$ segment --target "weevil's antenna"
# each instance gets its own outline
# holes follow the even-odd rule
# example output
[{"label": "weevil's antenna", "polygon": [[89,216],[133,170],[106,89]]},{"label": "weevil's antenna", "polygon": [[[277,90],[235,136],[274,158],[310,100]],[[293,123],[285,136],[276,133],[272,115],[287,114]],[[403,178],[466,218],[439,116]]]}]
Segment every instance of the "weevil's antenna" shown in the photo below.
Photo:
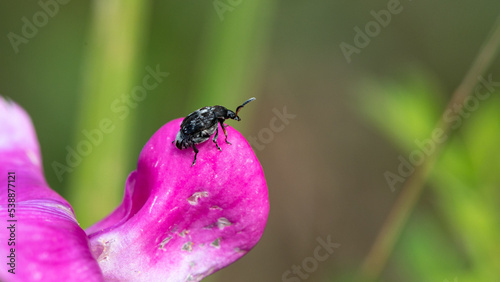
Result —
[{"label": "weevil's antenna", "polygon": [[257,98],[253,97],[251,98],[246,101],[241,105],[236,108],[235,116],[237,117],[238,115],[238,113],[240,110],[242,108],[247,104],[250,102],[255,100]]}]

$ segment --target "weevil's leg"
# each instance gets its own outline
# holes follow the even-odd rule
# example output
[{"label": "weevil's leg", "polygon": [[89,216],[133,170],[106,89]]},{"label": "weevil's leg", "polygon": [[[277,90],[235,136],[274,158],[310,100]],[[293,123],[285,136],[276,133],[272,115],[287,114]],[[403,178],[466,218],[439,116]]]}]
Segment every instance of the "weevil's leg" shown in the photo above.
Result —
[{"label": "weevil's leg", "polygon": [[197,155],[199,151],[196,147],[194,143],[192,146],[192,147],[195,153],[194,159],[192,164],[191,166],[192,168],[193,164],[194,166],[196,161]]},{"label": "weevil's leg", "polygon": [[230,145],[232,144],[227,140],[227,132],[226,130],[223,122],[220,122],[222,128],[225,136],[225,142]]},{"label": "weevil's leg", "polygon": [[217,127],[215,135],[213,139],[213,143],[217,146],[218,150],[221,151],[221,149],[218,144],[217,142],[218,134],[218,129]]}]

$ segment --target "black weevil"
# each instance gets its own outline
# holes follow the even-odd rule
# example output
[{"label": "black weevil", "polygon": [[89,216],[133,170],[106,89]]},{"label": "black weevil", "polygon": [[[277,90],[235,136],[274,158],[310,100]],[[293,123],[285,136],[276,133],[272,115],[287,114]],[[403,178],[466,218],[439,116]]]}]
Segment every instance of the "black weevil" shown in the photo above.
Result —
[{"label": "black weevil", "polygon": [[250,98],[241,105],[237,107],[235,112],[231,111],[224,107],[219,105],[213,106],[203,107],[188,115],[182,122],[180,126],[180,129],[176,136],[175,141],[172,141],[178,149],[183,149],[192,147],[195,153],[194,159],[191,167],[195,164],[197,155],[199,151],[195,145],[207,141],[215,131],[215,135],[213,141],[220,152],[221,150],[217,143],[218,131],[218,125],[220,124],[225,136],[225,142],[228,144],[232,144],[227,139],[227,134],[224,123],[225,119],[233,119],[239,121],[241,120],[238,115],[239,110],[245,106],[248,103],[256,99],[254,98]]}]

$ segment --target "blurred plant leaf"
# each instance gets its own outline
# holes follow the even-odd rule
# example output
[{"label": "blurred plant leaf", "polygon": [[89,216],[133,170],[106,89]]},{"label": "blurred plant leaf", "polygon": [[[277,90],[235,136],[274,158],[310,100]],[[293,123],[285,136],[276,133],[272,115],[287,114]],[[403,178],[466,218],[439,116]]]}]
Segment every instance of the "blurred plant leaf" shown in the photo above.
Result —
[{"label": "blurred plant leaf", "polygon": [[412,71],[410,74],[401,80],[387,81],[382,82],[373,79],[362,82],[359,92],[359,100],[362,112],[368,119],[372,123],[394,141],[398,147],[407,150],[415,148],[414,140],[429,136],[438,119],[441,110],[443,106],[443,101],[437,86],[421,71]]},{"label": "blurred plant leaf", "polygon": [[[418,208],[402,236],[396,256],[403,257],[420,281],[435,281],[440,277],[459,277],[459,281],[493,281],[500,276],[500,248],[497,241],[500,236],[500,222],[498,216],[500,214],[498,185],[500,178],[498,171],[500,167],[500,132],[498,128],[500,100],[492,94],[490,98],[480,101],[478,107],[461,116],[457,127],[452,129],[442,151],[430,175],[429,181],[434,196],[433,203],[440,216],[436,217],[423,207]],[[433,84],[426,80],[424,75],[417,75],[398,83],[381,83],[372,81],[364,84],[363,98],[361,102],[364,115],[378,128],[404,150],[411,151],[419,148],[413,143],[415,139],[422,140],[430,138],[432,131],[436,125],[443,105]],[[443,224],[451,230],[442,229]]]},{"label": "blurred plant leaf", "polygon": [[[122,95],[128,95],[133,87],[138,70],[137,65],[137,56],[140,45],[143,25],[149,1],[140,1],[136,0],[123,2],[117,1],[93,1],[93,17],[89,34],[89,46],[83,76],[80,119],[79,125],[75,129],[75,142],[70,147],[77,152],[82,144],[91,144],[87,154],[81,154],[80,159],[69,176],[69,199],[82,226],[86,227],[111,211],[119,202],[122,195],[123,184],[128,173],[127,169],[130,159],[127,149],[130,141],[130,128],[134,121],[134,114],[127,115],[126,121],[122,121],[111,107],[115,100],[125,105]],[[81,131],[94,132],[99,131],[104,119],[112,122],[106,127],[113,128],[107,135],[101,131],[102,137],[91,143]]]},{"label": "blurred plant leaf", "polygon": [[235,108],[247,99],[256,95],[256,82],[262,69],[267,50],[270,33],[269,25],[274,11],[275,1],[258,0],[254,1],[236,2],[241,4],[236,5],[233,10],[220,13],[215,10],[211,15],[200,58],[199,69],[194,95],[191,96],[189,105],[191,110],[195,104],[200,107],[209,105],[222,104],[231,109]]},{"label": "blurred plant leaf", "polygon": [[464,259],[460,257],[460,252],[456,250],[453,240],[447,237],[446,231],[440,223],[432,214],[426,211],[419,210],[411,217],[410,222],[401,237],[400,247],[393,257],[396,265],[401,264],[408,270],[413,272],[411,281],[442,281],[443,278],[453,276],[463,277],[462,270],[467,263]]}]

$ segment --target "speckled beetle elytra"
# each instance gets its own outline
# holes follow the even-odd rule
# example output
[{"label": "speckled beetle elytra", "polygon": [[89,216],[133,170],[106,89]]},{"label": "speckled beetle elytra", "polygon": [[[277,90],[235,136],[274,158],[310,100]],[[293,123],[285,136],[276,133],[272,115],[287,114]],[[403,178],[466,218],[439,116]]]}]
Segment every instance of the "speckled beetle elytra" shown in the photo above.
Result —
[{"label": "speckled beetle elytra", "polygon": [[213,141],[219,151],[221,151],[221,149],[217,143],[218,131],[218,125],[220,124],[225,136],[225,141],[227,144],[231,144],[227,139],[227,134],[224,123],[225,119],[233,119],[238,121],[242,120],[238,117],[238,112],[247,104],[256,99],[252,97],[236,108],[235,112],[231,111],[224,107],[218,105],[201,108],[190,114],[182,121],[179,132],[178,132],[174,141],[172,141],[178,149],[183,149],[192,147],[195,153],[194,159],[191,166],[195,164],[197,155],[199,151],[195,145],[207,141],[215,131],[215,135]]}]

